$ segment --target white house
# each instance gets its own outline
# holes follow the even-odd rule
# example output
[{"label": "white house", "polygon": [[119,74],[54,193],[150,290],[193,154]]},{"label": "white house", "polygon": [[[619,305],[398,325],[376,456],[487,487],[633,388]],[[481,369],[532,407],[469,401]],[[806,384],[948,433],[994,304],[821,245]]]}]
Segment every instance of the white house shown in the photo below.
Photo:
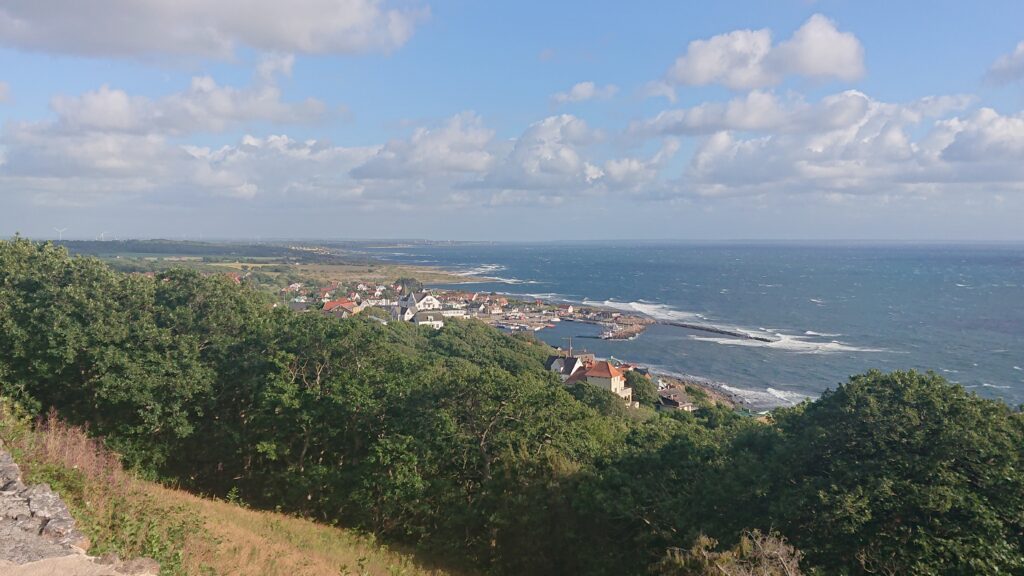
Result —
[{"label": "white house", "polygon": [[438,311],[422,311],[417,313],[413,317],[412,322],[419,326],[425,325],[437,329],[444,327],[443,315]]},{"label": "white house", "polygon": [[402,297],[399,302],[404,307],[414,306],[419,310],[438,310],[442,308],[441,303],[437,298],[430,294],[425,292],[410,292]]},{"label": "white house", "polygon": [[606,361],[600,361],[595,363],[588,369],[584,373],[587,383],[597,386],[616,394],[627,401],[632,401],[632,389],[625,386],[625,378],[623,372]]}]

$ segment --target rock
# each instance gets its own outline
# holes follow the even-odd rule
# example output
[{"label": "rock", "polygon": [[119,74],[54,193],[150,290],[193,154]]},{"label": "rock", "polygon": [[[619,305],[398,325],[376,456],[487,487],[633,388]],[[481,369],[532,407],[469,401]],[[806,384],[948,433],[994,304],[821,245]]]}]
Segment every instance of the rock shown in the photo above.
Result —
[{"label": "rock", "polygon": [[141,559],[123,562],[113,556],[106,565],[85,555],[84,551],[89,545],[88,539],[75,528],[75,521],[63,500],[46,484],[27,487],[22,483],[19,469],[7,452],[0,450],[0,484],[4,489],[0,491],[0,574],[26,576],[66,575],[71,576],[157,576],[160,565],[151,559]]},{"label": "rock", "polygon": [[18,491],[25,488],[21,481],[21,476],[19,468],[12,458],[10,454],[4,451],[0,450],[0,491]]},{"label": "rock", "polygon": [[149,558],[138,558],[114,565],[117,572],[126,576],[143,576],[158,575],[160,568],[160,564],[154,560]]},{"label": "rock", "polygon": [[17,496],[16,494],[11,494],[10,496],[0,497],[0,518],[4,518],[12,520],[17,520],[20,518],[31,516],[31,512],[28,504],[28,500]]},{"label": "rock", "polygon": [[34,517],[38,517],[46,519],[71,519],[70,512],[66,506],[56,493],[54,493],[48,484],[40,484],[29,487],[22,491],[18,492],[18,496],[28,499],[31,512]]}]

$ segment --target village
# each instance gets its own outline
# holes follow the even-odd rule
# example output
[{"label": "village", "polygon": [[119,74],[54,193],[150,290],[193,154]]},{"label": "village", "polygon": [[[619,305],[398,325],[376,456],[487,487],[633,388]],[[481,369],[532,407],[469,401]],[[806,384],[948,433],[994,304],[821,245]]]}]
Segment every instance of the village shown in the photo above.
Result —
[{"label": "village", "polygon": [[[298,313],[317,313],[344,320],[372,309],[378,311],[367,315],[380,322],[404,322],[440,330],[450,319],[474,319],[511,333],[534,332],[553,327],[560,322],[577,322],[599,325],[605,329],[599,338],[611,340],[634,339],[655,321],[650,318],[595,306],[547,302],[540,299],[525,300],[494,293],[453,290],[424,290],[420,284],[410,279],[404,279],[388,284],[331,282],[319,288],[295,281],[279,291],[280,304]],[[612,359],[604,360],[587,351],[574,350],[570,341],[568,349],[557,348],[545,363],[545,369],[555,373],[566,386],[584,382],[617,395],[628,405],[638,409],[640,404],[634,397],[633,388],[627,385],[627,374],[631,372],[653,383],[657,393],[655,407],[659,410],[675,410],[691,412],[706,404],[732,405],[731,400],[722,395],[675,378],[653,374],[646,368]]]}]

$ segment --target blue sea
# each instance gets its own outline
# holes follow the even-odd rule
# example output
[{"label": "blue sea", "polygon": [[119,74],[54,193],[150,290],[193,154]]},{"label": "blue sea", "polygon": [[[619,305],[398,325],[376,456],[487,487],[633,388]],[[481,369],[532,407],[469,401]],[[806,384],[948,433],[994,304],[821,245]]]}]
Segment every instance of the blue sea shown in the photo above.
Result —
[{"label": "blue sea", "polygon": [[[654,326],[634,341],[597,340],[601,327],[565,322],[536,334],[551,345],[566,346],[571,336],[576,347],[676,374],[701,377],[722,384],[756,408],[791,404],[818,394],[869,368],[932,370],[982,396],[1002,398],[1013,405],[1024,403],[1024,245],[718,244],[675,242],[426,244],[368,249],[374,257],[399,262],[436,266],[456,272],[477,283],[466,289],[546,298],[559,301],[600,304],[664,319],[715,325],[771,338],[771,343],[662,325]],[[498,281],[479,282],[485,275]]]}]

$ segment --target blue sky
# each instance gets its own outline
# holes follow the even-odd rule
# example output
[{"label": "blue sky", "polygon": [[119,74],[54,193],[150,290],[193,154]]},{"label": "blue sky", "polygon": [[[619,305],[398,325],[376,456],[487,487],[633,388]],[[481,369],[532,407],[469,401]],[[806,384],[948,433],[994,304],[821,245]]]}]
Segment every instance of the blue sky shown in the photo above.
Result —
[{"label": "blue sky", "polygon": [[70,237],[276,237],[337,238],[404,237],[513,240],[622,238],[1024,240],[1024,9],[1016,2],[959,3],[807,2],[518,2],[326,0],[228,0],[212,4],[198,0],[12,0],[0,9],[0,233],[52,237],[54,227],[66,227]]}]

